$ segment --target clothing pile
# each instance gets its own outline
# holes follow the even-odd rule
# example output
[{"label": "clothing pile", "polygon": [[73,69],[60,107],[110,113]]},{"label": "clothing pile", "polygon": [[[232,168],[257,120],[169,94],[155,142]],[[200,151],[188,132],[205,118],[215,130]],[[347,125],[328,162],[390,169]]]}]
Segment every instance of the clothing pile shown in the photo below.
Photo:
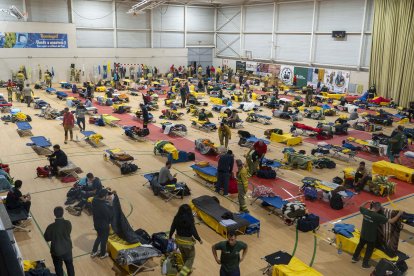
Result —
[{"label": "clothing pile", "polygon": [[377,175],[379,176],[374,177],[372,181],[369,186],[370,191],[374,194],[378,196],[387,197],[385,196],[393,195],[395,192],[396,187],[396,183],[389,181],[388,177],[387,176],[383,176]]}]

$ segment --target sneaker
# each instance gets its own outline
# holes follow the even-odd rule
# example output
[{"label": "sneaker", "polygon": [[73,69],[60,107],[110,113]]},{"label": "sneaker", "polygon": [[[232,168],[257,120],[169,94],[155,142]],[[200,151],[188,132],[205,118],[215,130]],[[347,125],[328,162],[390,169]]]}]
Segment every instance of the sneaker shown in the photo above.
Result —
[{"label": "sneaker", "polygon": [[352,256],[352,261],[351,259],[352,263],[356,263],[360,260],[358,259],[357,259],[353,257]]},{"label": "sneaker", "polygon": [[100,259],[104,259],[108,257],[110,255],[107,253],[103,254],[105,255],[100,255],[99,257]]},{"label": "sneaker", "polygon": [[91,252],[90,257],[92,258],[96,258],[94,257],[98,256],[99,253],[97,252]]},{"label": "sneaker", "polygon": [[368,264],[364,264],[363,262],[362,267],[364,269],[369,269],[372,267]]},{"label": "sneaker", "polygon": [[67,144],[67,141],[65,141],[64,144]]}]

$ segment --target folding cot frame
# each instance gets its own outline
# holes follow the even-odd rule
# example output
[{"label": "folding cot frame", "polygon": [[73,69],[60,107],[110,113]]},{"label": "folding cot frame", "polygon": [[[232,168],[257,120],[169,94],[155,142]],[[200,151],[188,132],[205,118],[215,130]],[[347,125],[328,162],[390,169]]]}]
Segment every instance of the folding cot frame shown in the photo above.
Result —
[{"label": "folding cot frame", "polygon": [[82,139],[85,141],[93,147],[97,148],[98,147],[104,146],[104,145],[100,140],[98,143],[94,143],[91,139],[90,141],[90,136],[91,136],[97,133],[93,131],[81,131],[81,135],[82,133],[85,137]]},{"label": "folding cot frame", "polygon": [[[322,149],[329,150],[329,153],[325,155],[328,155],[333,158],[340,160],[344,160],[344,157],[348,160],[346,160],[345,161],[349,162],[350,160],[357,161],[355,157],[357,155],[357,151],[353,151],[343,147],[329,144],[327,145],[317,145],[318,148]],[[347,153],[341,152],[344,150],[349,150],[349,153]],[[348,158],[347,158],[344,156],[348,156]],[[322,154],[323,156],[326,154]]]},{"label": "folding cot frame", "polygon": [[252,116],[252,118],[248,120],[248,119],[246,119],[246,122],[251,122],[249,123],[257,122],[264,125],[270,125],[272,124],[271,119],[271,117],[259,114],[254,113],[252,114],[248,114],[250,115],[247,118],[250,116]]},{"label": "folding cot frame", "polygon": [[[183,200],[184,197],[183,192],[183,188],[179,187],[180,188],[175,187],[174,190],[167,188],[169,187],[164,186],[164,187],[160,185],[161,189],[160,192],[166,199],[163,201],[168,202],[173,199],[179,199]],[[143,176],[147,181],[141,186],[148,186],[151,190],[151,182],[154,177],[159,173],[157,172],[153,172],[151,173],[147,173],[141,176]],[[182,193],[181,194],[181,195],[178,194]]]},{"label": "folding cot frame", "polygon": [[32,128],[29,122],[16,122],[17,127],[18,127],[17,131],[20,137],[30,136],[34,136],[33,135],[31,131]]},{"label": "folding cot frame", "polygon": [[[110,149],[104,151],[104,160],[109,162],[113,164],[119,168],[121,168],[123,164],[132,164],[134,160],[122,161],[111,158],[112,153]],[[129,174],[131,174],[130,172]]]}]

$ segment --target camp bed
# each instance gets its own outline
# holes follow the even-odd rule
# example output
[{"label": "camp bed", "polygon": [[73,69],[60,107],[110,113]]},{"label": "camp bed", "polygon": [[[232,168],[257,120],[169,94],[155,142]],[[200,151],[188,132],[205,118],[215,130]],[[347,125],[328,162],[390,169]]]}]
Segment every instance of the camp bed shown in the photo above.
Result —
[{"label": "camp bed", "polygon": [[[341,146],[337,146],[329,144],[323,143],[318,143],[317,149],[327,150],[329,151],[328,155],[333,158],[339,159],[340,160],[344,159],[344,156],[346,158],[348,162],[352,160],[356,161],[355,156],[357,155],[357,151],[354,151],[347,148],[345,148]],[[323,153],[317,151],[317,153],[324,155]]]},{"label": "camp bed", "polygon": [[[360,239],[360,232],[356,227],[354,232],[352,232],[352,237],[345,237],[344,235],[340,234],[336,234],[335,241],[339,249],[340,246],[341,250],[350,254],[353,254],[355,251]],[[406,260],[409,258],[407,255],[401,252],[397,252],[397,256],[393,257],[388,256],[387,254],[379,249],[375,248],[371,257],[372,260],[377,260],[386,259],[393,262],[401,261]],[[361,253],[361,257],[363,257],[365,253],[365,249],[363,249]]]},{"label": "camp bed", "polygon": [[[302,188],[304,187],[308,187],[309,186],[314,188],[319,191],[321,191],[327,193],[332,191],[342,185],[340,185],[335,183],[324,181],[323,181],[316,179],[312,179],[315,180],[311,183],[307,183],[303,182],[304,184]],[[341,191],[337,193],[342,197],[344,201],[349,201],[355,194],[355,193],[349,190],[344,190],[346,191]]]},{"label": "camp bed", "polygon": [[191,126],[197,129],[205,132],[209,132],[214,131],[217,129],[216,124],[210,122],[204,121],[200,121],[196,118],[192,118],[191,121],[192,121]]},{"label": "camp bed", "polygon": [[233,213],[220,205],[212,196],[205,195],[199,197],[192,200],[190,205],[193,210],[202,221],[207,225],[214,230],[223,237],[227,239],[227,234],[232,231],[235,231],[242,234],[245,234],[245,232],[250,223],[249,221],[236,215],[233,216],[233,219],[223,219],[224,214]]},{"label": "camp bed", "polygon": [[30,138],[32,142],[32,143],[29,144],[36,153],[40,155],[47,155],[52,153],[52,150],[49,149],[50,146],[52,146],[51,142],[43,136],[34,136]]},{"label": "camp bed", "polygon": [[313,268],[307,265],[299,259],[292,255],[288,253],[280,251],[273,253],[261,258],[267,262],[267,267],[263,270],[263,275],[282,276],[322,276],[322,274]]},{"label": "camp bed", "polygon": [[144,183],[144,186],[148,184],[149,184],[149,189],[150,187],[153,191],[155,195],[161,195],[165,198],[165,202],[167,202],[173,199],[183,199],[184,195],[184,186],[177,184],[168,184],[164,186],[160,185],[158,182],[158,177],[159,173],[157,172],[153,172],[155,173],[148,173],[143,175],[143,177],[148,181]]},{"label": "camp bed", "polygon": [[342,93],[335,93],[321,92],[320,94],[325,97],[331,99],[340,100],[341,98],[346,96],[346,94]]},{"label": "camp bed", "polygon": [[201,154],[206,155],[217,155],[219,146],[220,145],[216,144],[209,139],[203,138],[199,139],[196,139],[195,142],[195,147]]},{"label": "camp bed", "polygon": [[151,246],[143,246],[139,243],[130,244],[123,240],[116,234],[113,234],[109,236],[107,245],[109,253],[111,257],[116,263],[118,265],[130,275],[135,275],[142,272],[154,271],[154,268],[148,264],[148,261],[155,257],[161,256],[161,252]]},{"label": "camp bed", "polygon": [[68,96],[68,94],[64,92],[60,91],[57,91],[56,94],[57,98],[61,100],[65,100]]},{"label": "camp bed", "polygon": [[301,144],[303,140],[301,136],[296,137],[289,133],[283,134],[272,133],[270,137],[270,140],[274,142],[283,143],[284,143],[288,146],[292,146],[296,145]]},{"label": "camp bed", "polygon": [[46,90],[45,90],[48,94],[52,94],[56,93],[56,89],[52,88],[46,88]]},{"label": "camp bed", "polygon": [[74,164],[72,161],[68,160],[68,164],[66,166],[57,168],[58,174],[59,175],[64,177],[67,176],[72,176],[76,178],[77,179],[79,179],[78,173],[79,174],[83,172],[81,168]]},{"label": "camp bed", "polygon": [[216,183],[217,181],[217,168],[210,165],[205,167],[201,167],[195,164],[190,166],[196,174],[197,175],[201,178],[210,183]]},{"label": "camp bed", "polygon": [[93,115],[98,113],[98,109],[95,107],[86,107],[87,112],[89,115]]},{"label": "camp bed", "polygon": [[82,133],[84,136],[84,140],[88,143],[94,147],[104,146],[102,145],[104,144],[100,141],[103,139],[102,135],[95,133],[97,132],[91,131],[81,131],[81,135]]},{"label": "camp bed", "polygon": [[414,173],[414,169],[401,165],[382,160],[383,161],[378,161],[373,163],[372,166],[372,174],[377,174],[387,176],[392,176],[398,179],[409,183],[413,183],[414,177],[413,178]]},{"label": "camp bed", "polygon": [[20,136],[20,137],[29,136],[33,136],[33,135],[31,131],[32,128],[29,122],[16,122],[17,127],[18,127],[17,131]]},{"label": "camp bed", "polygon": [[246,138],[240,137],[239,143],[238,144],[243,147],[249,147],[249,148],[253,146],[256,142],[260,140],[262,141],[267,145],[271,144],[269,143],[271,142],[266,139],[258,138],[256,136],[252,135],[248,138]]},{"label": "camp bed", "polygon": [[109,149],[104,151],[104,160],[110,162],[116,166],[121,169],[121,174],[123,174],[122,171],[122,167],[127,165],[124,164],[130,164],[134,161],[134,157],[130,155],[124,151],[119,148],[114,148],[116,149]]},{"label": "camp bed", "polygon": [[187,132],[187,128],[185,125],[181,124],[176,124],[168,122],[164,122],[162,123],[161,124],[163,133],[168,135],[175,136],[183,137],[186,136]]},{"label": "camp bed", "polygon": [[112,126],[118,126],[118,124],[121,120],[119,118],[106,114],[102,114],[102,119],[104,120],[105,124]]},{"label": "camp bed", "polygon": [[211,97],[210,95],[210,102],[216,105],[223,105],[223,99],[221,98],[215,97]]}]

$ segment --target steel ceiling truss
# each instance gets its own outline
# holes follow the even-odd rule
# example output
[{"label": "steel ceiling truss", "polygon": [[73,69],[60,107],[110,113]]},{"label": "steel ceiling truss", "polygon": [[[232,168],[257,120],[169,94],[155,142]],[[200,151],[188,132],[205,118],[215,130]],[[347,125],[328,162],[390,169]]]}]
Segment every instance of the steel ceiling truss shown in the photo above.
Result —
[{"label": "steel ceiling truss", "polygon": [[[241,41],[242,26],[237,24],[235,21],[236,17],[240,15],[241,17],[242,10],[235,11],[234,15],[229,16],[224,13],[220,8],[217,8],[217,15],[222,16],[225,21],[224,23],[219,26],[215,28],[216,37],[223,43],[225,47],[219,49],[218,47],[218,43],[216,43],[216,56],[220,55],[222,53],[228,49],[232,51],[236,56],[241,57],[240,52],[242,50],[241,48],[239,52],[233,45],[238,41]],[[229,23],[233,24],[233,25],[236,29],[237,32],[230,32],[222,31],[223,28],[229,24]],[[232,34],[236,35],[236,36],[233,40],[229,41],[226,40],[222,35],[227,33]]]}]

